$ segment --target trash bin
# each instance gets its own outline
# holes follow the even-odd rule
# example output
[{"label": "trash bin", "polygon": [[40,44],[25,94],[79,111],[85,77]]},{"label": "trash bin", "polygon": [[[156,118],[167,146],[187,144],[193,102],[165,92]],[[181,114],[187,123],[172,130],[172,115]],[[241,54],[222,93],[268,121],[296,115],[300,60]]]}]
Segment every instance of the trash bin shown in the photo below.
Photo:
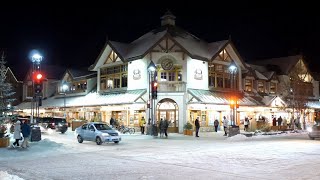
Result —
[{"label": "trash bin", "polygon": [[240,134],[240,130],[239,126],[233,125],[231,126],[229,126],[229,131],[228,136],[230,137],[234,136],[238,134]]},{"label": "trash bin", "polygon": [[158,136],[158,129],[157,125],[153,124],[155,125],[152,125],[152,135],[154,136]]},{"label": "trash bin", "polygon": [[31,135],[30,140],[31,142],[36,141],[40,141],[41,139],[41,131],[39,126],[32,126],[31,129]]}]

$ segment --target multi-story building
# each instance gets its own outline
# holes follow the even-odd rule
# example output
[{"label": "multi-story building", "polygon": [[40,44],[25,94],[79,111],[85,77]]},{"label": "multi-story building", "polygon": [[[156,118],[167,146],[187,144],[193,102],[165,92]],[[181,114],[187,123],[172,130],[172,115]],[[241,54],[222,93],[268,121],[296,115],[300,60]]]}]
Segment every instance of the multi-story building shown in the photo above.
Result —
[{"label": "multi-story building", "polygon": [[[43,100],[43,114],[49,114],[58,111],[67,112],[67,118],[108,121],[112,116],[125,125],[138,126],[142,116],[148,119],[153,114],[147,105],[150,99],[150,76],[158,82],[158,92],[154,107],[155,113],[153,118],[157,121],[161,118],[169,119],[170,123],[169,131],[182,133],[184,124],[189,121],[193,123],[195,119],[199,116],[203,132],[211,130],[215,119],[222,120],[223,115],[231,119],[230,98],[236,95],[239,106],[236,110],[235,121],[237,125],[246,115],[256,120],[262,119],[267,120],[273,115],[289,118],[292,111],[288,104],[289,96],[284,94],[284,90],[280,88],[283,81],[290,80],[290,73],[293,67],[303,61],[300,57],[294,62],[290,62],[290,69],[280,66],[277,60],[273,61],[265,66],[245,63],[230,39],[209,43],[176,26],[175,21],[175,16],[168,12],[161,18],[161,26],[147,33],[130,43],[124,43],[108,40],[96,60],[89,68],[89,72],[79,78],[68,70],[55,86],[55,92],[53,96]],[[305,66],[305,70],[303,75],[308,92],[308,101],[319,99],[318,82],[313,79]],[[151,75],[147,68],[152,61],[156,65],[156,71]],[[314,109],[309,105],[307,120],[312,121]],[[235,75],[228,69],[233,62],[237,68]],[[67,94],[61,87],[64,83],[68,84]],[[17,106],[23,109],[31,106],[27,104]],[[75,93],[82,93],[74,97]],[[284,60],[284,64],[289,63]],[[297,77],[302,77],[300,73]]]}]

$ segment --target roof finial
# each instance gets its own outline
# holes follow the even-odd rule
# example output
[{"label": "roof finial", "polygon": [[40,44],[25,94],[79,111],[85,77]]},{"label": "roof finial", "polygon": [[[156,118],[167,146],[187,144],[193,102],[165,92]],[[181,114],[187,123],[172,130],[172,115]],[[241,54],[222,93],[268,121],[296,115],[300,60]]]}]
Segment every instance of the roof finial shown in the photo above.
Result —
[{"label": "roof finial", "polygon": [[165,14],[160,18],[161,20],[161,26],[170,25],[175,26],[175,19],[176,17],[169,11],[171,10],[167,10]]}]

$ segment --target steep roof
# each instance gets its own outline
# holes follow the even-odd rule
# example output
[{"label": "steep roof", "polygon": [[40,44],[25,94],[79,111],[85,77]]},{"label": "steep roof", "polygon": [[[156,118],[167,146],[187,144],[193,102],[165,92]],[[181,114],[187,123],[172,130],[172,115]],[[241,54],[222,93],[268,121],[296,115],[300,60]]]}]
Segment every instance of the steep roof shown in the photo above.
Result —
[{"label": "steep roof", "polygon": [[275,58],[259,60],[253,61],[249,63],[251,63],[257,65],[265,66],[269,71],[272,70],[278,71],[279,75],[288,75],[288,74],[290,71],[298,62],[303,57],[300,55],[294,55],[296,56],[291,56],[285,57]]},{"label": "steep roof", "polygon": [[259,74],[263,75],[266,78],[268,79],[266,80],[270,80],[275,73],[275,71],[273,71],[267,70],[269,69],[265,66],[250,64],[246,64],[249,66],[254,70],[255,70],[256,76],[261,78],[261,79],[265,79],[263,77],[259,77],[261,76]]},{"label": "steep roof", "polygon": [[96,75],[96,72],[88,71],[87,68],[83,68],[75,69],[69,68],[68,70],[71,75],[73,78],[77,78],[86,77],[92,75]]},{"label": "steep roof", "polygon": [[44,73],[46,79],[61,79],[63,75],[66,70],[66,67],[59,66],[53,65],[41,65],[41,69]]},{"label": "steep roof", "polygon": [[152,30],[130,43],[124,43],[113,41],[108,41],[107,44],[111,46],[114,51],[124,60],[129,60],[127,61],[138,59],[144,56],[165,37],[168,36],[187,52],[187,54],[196,59],[209,60],[216,54],[224,47],[229,43],[229,40],[225,40],[209,43],[203,40],[202,40],[188,32],[176,26],[162,26],[158,28],[153,30]]}]

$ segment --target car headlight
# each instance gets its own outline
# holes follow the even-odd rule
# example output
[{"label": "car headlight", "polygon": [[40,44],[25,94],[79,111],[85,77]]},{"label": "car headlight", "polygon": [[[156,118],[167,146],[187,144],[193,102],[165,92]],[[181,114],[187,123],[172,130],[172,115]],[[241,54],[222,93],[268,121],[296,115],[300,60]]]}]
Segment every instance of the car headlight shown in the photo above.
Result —
[{"label": "car headlight", "polygon": [[102,133],[102,137],[103,136],[107,137],[105,136],[111,136],[107,133]]},{"label": "car headlight", "polygon": [[312,132],[312,127],[308,127],[307,130],[308,132]]}]

